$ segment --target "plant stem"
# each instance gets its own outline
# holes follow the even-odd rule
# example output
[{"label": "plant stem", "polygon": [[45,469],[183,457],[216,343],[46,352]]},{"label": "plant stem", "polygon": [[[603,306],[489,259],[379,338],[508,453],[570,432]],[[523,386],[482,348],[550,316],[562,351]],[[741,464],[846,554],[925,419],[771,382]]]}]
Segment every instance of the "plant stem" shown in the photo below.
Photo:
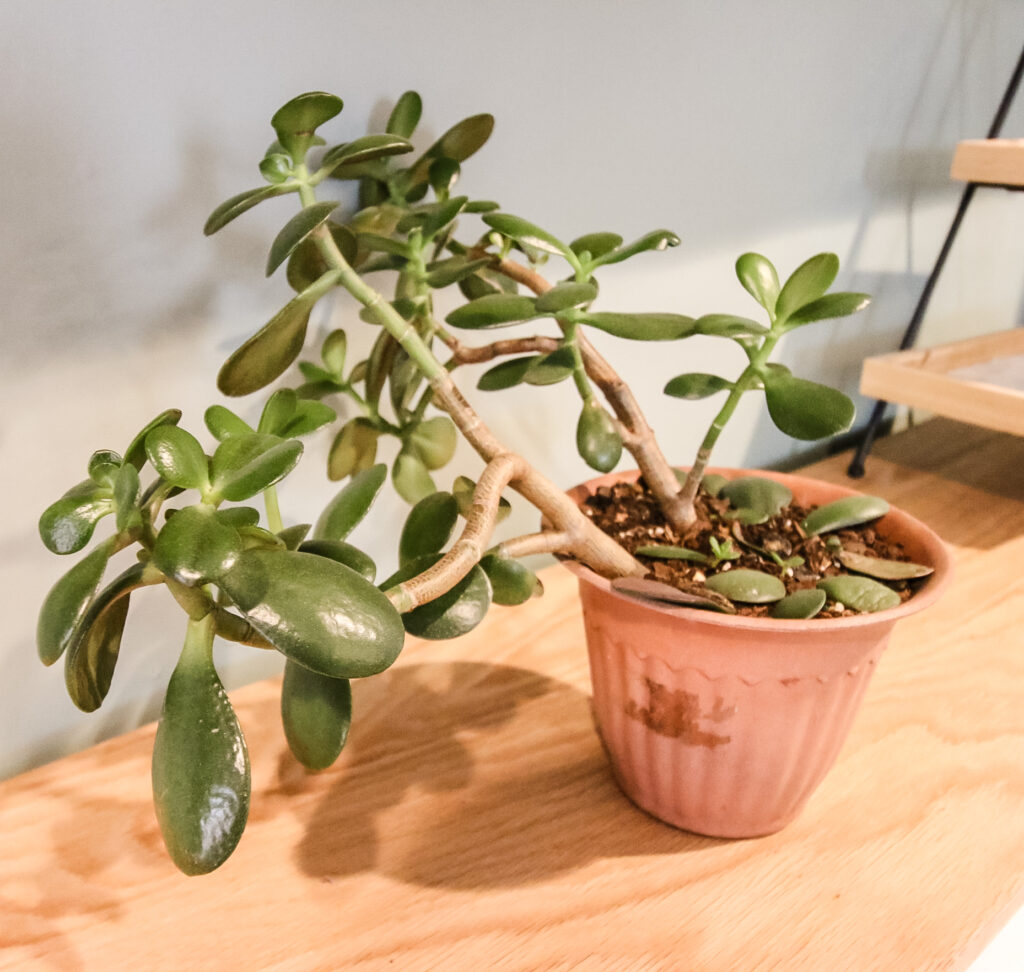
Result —
[{"label": "plant stem", "polygon": [[280,533],[284,528],[283,520],[281,516],[276,486],[269,486],[263,493],[269,530],[273,533]]}]

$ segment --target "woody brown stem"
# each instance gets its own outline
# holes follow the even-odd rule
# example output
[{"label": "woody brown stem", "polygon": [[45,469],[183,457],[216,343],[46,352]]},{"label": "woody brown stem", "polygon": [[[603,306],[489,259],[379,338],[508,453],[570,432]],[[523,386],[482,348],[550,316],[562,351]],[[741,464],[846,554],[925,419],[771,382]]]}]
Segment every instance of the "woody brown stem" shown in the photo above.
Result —
[{"label": "woody brown stem", "polygon": [[571,544],[571,537],[566,533],[558,531],[542,531],[537,533],[525,535],[502,542],[498,547],[498,552],[506,557],[517,558],[542,554],[565,553],[570,552]]}]

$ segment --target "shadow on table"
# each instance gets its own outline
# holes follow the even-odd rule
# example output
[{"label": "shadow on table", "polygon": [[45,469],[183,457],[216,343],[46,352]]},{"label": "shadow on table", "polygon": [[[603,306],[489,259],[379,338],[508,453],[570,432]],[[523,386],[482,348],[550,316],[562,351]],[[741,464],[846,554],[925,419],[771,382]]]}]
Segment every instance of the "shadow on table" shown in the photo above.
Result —
[{"label": "shadow on table", "polygon": [[[356,687],[354,729],[335,781],[316,804],[297,852],[300,867],[309,876],[332,879],[372,870],[412,884],[461,888],[513,886],[540,880],[599,859],[635,855],[672,854],[716,846],[720,841],[684,833],[654,820],[631,804],[614,783],[591,721],[589,696],[569,685],[525,669],[478,663],[443,663],[401,666]],[[282,790],[304,789],[309,778],[286,751],[278,762]]]}]

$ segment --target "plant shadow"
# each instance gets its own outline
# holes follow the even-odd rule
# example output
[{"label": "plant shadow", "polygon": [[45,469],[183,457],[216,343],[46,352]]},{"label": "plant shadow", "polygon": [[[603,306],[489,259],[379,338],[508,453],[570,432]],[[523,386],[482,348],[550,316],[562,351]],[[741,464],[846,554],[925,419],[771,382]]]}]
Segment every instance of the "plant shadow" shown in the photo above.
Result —
[{"label": "plant shadow", "polygon": [[[681,832],[640,812],[616,787],[592,723],[589,697],[570,685],[528,670],[485,663],[453,662],[402,666],[355,687],[355,728],[336,778],[315,805],[297,852],[298,865],[308,876],[330,880],[372,870],[410,884],[468,889],[525,885],[600,859],[634,855],[671,854],[716,846],[724,842]],[[286,751],[278,763],[282,788],[304,788],[304,773]]]}]

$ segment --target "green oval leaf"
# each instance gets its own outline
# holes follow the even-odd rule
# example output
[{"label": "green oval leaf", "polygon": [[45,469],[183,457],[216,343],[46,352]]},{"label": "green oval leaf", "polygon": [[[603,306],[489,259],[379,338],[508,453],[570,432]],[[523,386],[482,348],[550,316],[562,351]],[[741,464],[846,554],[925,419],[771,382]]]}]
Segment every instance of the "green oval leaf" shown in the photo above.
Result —
[{"label": "green oval leaf", "polygon": [[812,257],[796,269],[787,280],[780,292],[775,306],[776,321],[783,324],[794,312],[824,295],[834,281],[839,269],[839,258],[833,253],[821,253]]},{"label": "green oval leaf", "polygon": [[410,90],[403,93],[397,101],[389,117],[385,132],[408,139],[412,136],[419,122],[422,111],[422,102],[421,97],[415,90]]},{"label": "green oval leaf", "polygon": [[339,114],[343,107],[342,99],[322,91],[304,93],[292,99],[279,109],[270,120],[281,144],[297,163],[303,160],[308,149],[314,142],[315,131],[319,126]]},{"label": "green oval leaf", "polygon": [[424,462],[413,450],[403,447],[398,454],[392,467],[392,482],[399,495],[408,503],[415,504],[428,495],[436,491],[436,486]]},{"label": "green oval leaf", "polygon": [[[297,294],[303,292],[333,269],[326,261],[315,240],[307,237],[291,252],[286,268],[286,278],[289,285]],[[344,260],[351,265],[357,263],[358,249],[358,242],[353,232],[348,227],[329,221],[326,225]]]},{"label": "green oval leaf", "polygon": [[182,417],[182,412],[177,409],[168,409],[161,413],[148,423],[134,438],[125,453],[124,462],[134,465],[140,471],[146,460],[145,443],[150,432],[159,427],[167,425],[176,425]]},{"label": "green oval leaf", "polygon": [[825,295],[804,305],[789,315],[786,322],[787,329],[822,320],[828,320],[848,316],[858,312],[870,303],[870,296],[862,293],[839,292]]},{"label": "green oval leaf", "polygon": [[709,590],[699,593],[683,590],[650,578],[630,576],[612,579],[611,585],[613,590],[628,596],[670,605],[711,610],[728,614],[736,614],[736,608],[726,597]]},{"label": "green oval leaf", "polygon": [[315,525],[313,535],[315,539],[344,540],[363,519],[376,499],[387,475],[387,467],[382,463],[356,473],[352,479],[330,502],[324,509]]},{"label": "green oval leaf", "polygon": [[623,243],[623,238],[618,234],[607,232],[597,232],[578,237],[569,244],[569,248],[579,257],[584,253],[589,253],[592,260],[597,259],[613,251]]},{"label": "green oval leaf", "polygon": [[852,426],[855,416],[855,405],[845,394],[833,388],[793,376],[783,369],[770,368],[763,374],[764,388],[769,414],[777,427],[792,438],[808,441],[829,437],[848,430]]},{"label": "green oval leaf", "polygon": [[532,319],[537,316],[534,298],[521,295],[491,294],[471,301],[452,312],[446,318],[447,323],[454,327],[465,329],[481,329],[502,326]]},{"label": "green oval leaf", "polygon": [[288,659],[285,666],[281,698],[281,714],[285,735],[292,753],[302,765],[311,770],[324,770],[335,762],[343,749],[350,729],[352,713],[352,694],[349,680],[332,678],[308,670]]},{"label": "green oval leaf", "polygon": [[289,388],[282,388],[275,391],[266,401],[256,431],[261,434],[280,435],[280,429],[284,427],[293,416],[298,404],[298,399],[294,390]]},{"label": "green oval leaf", "polygon": [[477,389],[490,391],[506,389],[522,383],[539,356],[535,355],[512,358],[495,365],[482,374],[477,384]]},{"label": "green oval leaf", "polygon": [[[402,616],[406,631],[415,636],[430,640],[444,640],[459,637],[473,629],[483,620],[491,601],[491,586],[486,574],[478,564],[473,566],[467,575],[446,593]],[[440,558],[436,554],[408,563],[382,585],[382,590],[388,590],[428,569]]]},{"label": "green oval leaf", "polygon": [[616,336],[632,340],[661,341],[677,340],[695,333],[693,319],[683,315],[663,313],[642,313],[588,312],[580,315],[579,320],[584,323]]},{"label": "green oval leaf", "polygon": [[768,333],[768,328],[752,319],[728,314],[707,314],[697,319],[694,323],[694,333],[703,335],[724,337],[732,339],[750,337],[758,337]]},{"label": "green oval leaf", "polygon": [[318,540],[314,539],[303,542],[296,546],[298,550],[304,553],[309,553],[317,556],[326,557],[355,571],[371,583],[375,580],[377,570],[376,565],[371,557],[363,551],[353,545],[341,540]]},{"label": "green oval leaf", "polygon": [[541,386],[556,384],[572,376],[576,368],[576,360],[572,347],[564,346],[546,354],[533,358],[525,376],[525,382],[530,385]]},{"label": "green oval leaf", "polygon": [[231,436],[251,434],[256,431],[232,411],[221,405],[211,405],[204,414],[204,421],[209,431],[218,441],[222,442]]},{"label": "green oval leaf", "polygon": [[260,519],[260,514],[258,510],[252,507],[241,506],[216,509],[215,516],[221,523],[236,529],[249,526],[258,526]]},{"label": "green oval leaf", "polygon": [[292,186],[281,184],[270,184],[240,193],[230,198],[215,208],[206,221],[203,232],[207,236],[212,235],[242,214],[264,200],[290,192],[297,191],[297,185]]},{"label": "green oval leaf", "polygon": [[535,306],[538,312],[555,314],[568,309],[590,303],[597,297],[598,291],[595,284],[588,282],[563,281],[536,298]]},{"label": "green oval leaf", "polygon": [[595,401],[591,403],[585,403],[579,417],[576,430],[576,443],[579,454],[590,467],[601,472],[609,472],[617,465],[621,457],[623,447],[621,437],[611,416]]},{"label": "green oval leaf", "polygon": [[[468,520],[472,512],[476,483],[467,477],[460,475],[455,478],[451,492],[455,498],[461,515]],[[501,522],[511,514],[511,504],[503,495],[499,500],[497,515],[497,523]]]},{"label": "green oval leaf", "polygon": [[706,398],[720,391],[730,390],[734,387],[732,382],[712,374],[702,373],[689,373],[680,375],[672,379],[665,385],[664,393],[670,396],[683,399],[694,400]]},{"label": "green oval leaf", "polygon": [[535,573],[516,560],[499,554],[488,554],[481,559],[480,566],[487,576],[491,585],[493,602],[505,606],[516,606],[543,593],[543,585]]},{"label": "green oval leaf", "polygon": [[65,496],[49,506],[40,517],[39,526],[40,537],[49,551],[62,555],[78,552],[88,544],[95,530],[96,523],[104,516],[113,511],[112,500],[106,496],[93,494],[82,496]]},{"label": "green oval leaf", "polygon": [[423,192],[410,191],[418,188],[425,189],[429,176],[429,168],[437,158],[451,158],[461,163],[477,152],[488,140],[493,130],[494,118],[489,114],[478,114],[464,119],[453,126],[432,145],[405,174],[406,192],[407,198],[411,201],[422,197]]},{"label": "green oval leaf", "polygon": [[439,198],[444,198],[451,190],[460,177],[461,167],[458,161],[448,158],[439,158],[432,162],[428,171],[428,180],[432,188]]},{"label": "green oval leaf", "polygon": [[459,513],[458,503],[451,493],[440,491],[422,498],[411,510],[402,529],[399,544],[399,562],[402,566],[426,556],[440,552],[451,538]]},{"label": "green oval leaf", "polygon": [[255,549],[244,552],[233,567],[217,583],[256,629],[287,657],[313,671],[335,678],[363,677],[379,673],[393,664],[405,640],[401,617],[385,595],[354,570],[327,558],[297,551]]},{"label": "green oval leaf", "polygon": [[138,471],[132,464],[126,463],[119,470],[113,484],[113,500],[115,508],[116,520],[115,526],[118,531],[125,530],[132,526],[141,524],[141,518],[136,507],[140,491],[140,480]]},{"label": "green oval leaf", "polygon": [[321,162],[321,171],[336,177],[341,174],[340,169],[347,166],[354,166],[372,160],[411,152],[414,146],[405,138],[389,132],[389,134],[373,134],[361,137],[352,142],[336,146],[326,152]]},{"label": "green oval leaf", "polygon": [[772,612],[772,617],[779,619],[801,620],[815,617],[823,608],[827,598],[823,590],[813,588],[800,590],[786,596],[776,603]]},{"label": "green oval leaf", "polygon": [[454,454],[458,440],[458,433],[452,420],[446,416],[437,416],[419,423],[413,428],[406,441],[407,445],[429,470],[436,470],[447,464]]},{"label": "green oval leaf", "polygon": [[855,495],[846,497],[821,506],[811,512],[802,522],[801,526],[810,537],[815,535],[865,523],[885,515],[890,509],[889,504],[882,498],[864,495]]},{"label": "green oval leaf", "polygon": [[899,594],[879,582],[867,577],[848,575],[841,575],[823,579],[817,586],[827,594],[829,598],[861,613],[872,613],[897,607],[902,603]]},{"label": "green oval leaf", "polygon": [[39,656],[44,665],[50,666],[59,659],[72,640],[76,627],[83,616],[97,589],[114,548],[115,538],[109,538],[81,560],[60,578],[47,595],[42,606],[37,625],[36,639]]},{"label": "green oval leaf", "polygon": [[208,485],[209,479],[208,459],[197,439],[185,430],[173,425],[156,428],[147,436],[145,447],[150,463],[159,475],[170,484],[183,488],[203,489]]},{"label": "green oval leaf", "polygon": [[458,283],[472,276],[491,261],[488,257],[475,260],[467,260],[466,256],[458,255],[447,259],[430,263],[424,282],[433,289],[440,289],[454,283]]},{"label": "green oval leaf", "polygon": [[882,580],[905,580],[928,576],[934,572],[934,568],[908,561],[901,561],[858,554],[851,551],[842,550],[838,555],[838,559],[847,569]]},{"label": "green oval leaf", "polygon": [[197,586],[210,581],[215,581],[236,563],[242,549],[242,544],[236,529],[224,522],[209,505],[196,505],[178,510],[160,531],[153,548],[152,562],[161,572],[188,586]]},{"label": "green oval leaf", "polygon": [[646,234],[637,240],[626,246],[606,253],[594,261],[596,265],[609,265],[621,262],[633,256],[643,252],[662,251],[678,245],[680,241],[679,237],[671,231],[660,229]]},{"label": "green oval leaf", "polygon": [[358,417],[348,421],[337,434],[330,449],[328,460],[328,478],[334,481],[339,481],[354,473],[359,473],[373,466],[376,456],[379,433],[370,419]]},{"label": "green oval leaf", "polygon": [[708,556],[698,551],[674,545],[651,544],[637,547],[633,552],[638,555],[664,559],[676,559],[706,565],[712,562]]},{"label": "green oval leaf", "polygon": [[328,219],[329,215],[338,205],[337,201],[314,203],[302,209],[288,221],[275,238],[271,246],[265,271],[265,275],[269,277],[291,255],[294,250]]},{"label": "green oval leaf", "polygon": [[526,220],[508,213],[487,213],[481,217],[484,223],[503,235],[529,247],[556,255],[575,257],[567,245],[543,229]]},{"label": "green oval leaf", "polygon": [[741,284],[770,315],[774,315],[780,289],[779,279],[774,265],[765,257],[757,253],[749,252],[738,257],[736,264],[736,274]]},{"label": "green oval leaf", "polygon": [[122,464],[122,459],[117,453],[110,450],[98,450],[91,455],[88,465],[88,476],[96,485],[111,487]]},{"label": "green oval leaf", "polygon": [[166,848],[177,867],[188,875],[206,874],[220,866],[230,855],[240,839],[248,817],[251,784],[248,753],[240,725],[214,668],[209,647],[190,635],[169,682],[154,743],[152,767],[152,787],[156,814]]},{"label": "green oval leaf", "polygon": [[294,524],[278,532],[277,537],[284,545],[286,549],[291,550],[297,549],[311,529],[313,524]]},{"label": "green oval leaf", "polygon": [[731,600],[746,603],[769,603],[780,600],[786,595],[785,586],[779,578],[760,571],[740,568],[719,573],[707,578],[705,583],[708,589],[723,595]]},{"label": "green oval leaf", "polygon": [[732,480],[724,484],[718,491],[718,495],[728,500],[735,510],[734,516],[742,523],[752,524],[763,523],[772,516],[778,513],[792,502],[793,496],[789,488],[778,482],[763,477],[749,476]]},{"label": "green oval leaf", "polygon": [[294,439],[282,440],[276,436],[254,433],[230,437],[219,445],[210,462],[211,484],[215,492],[225,499],[234,502],[244,501],[282,480],[297,464],[303,451],[302,443]]}]

